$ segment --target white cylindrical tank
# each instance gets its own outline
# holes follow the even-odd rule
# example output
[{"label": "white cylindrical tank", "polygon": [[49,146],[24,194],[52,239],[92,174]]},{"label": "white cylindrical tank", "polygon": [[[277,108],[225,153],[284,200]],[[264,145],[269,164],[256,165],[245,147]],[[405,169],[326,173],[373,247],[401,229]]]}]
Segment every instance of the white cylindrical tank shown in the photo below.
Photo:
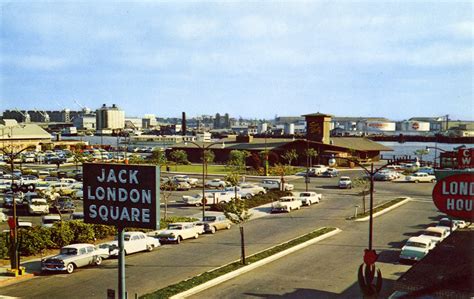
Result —
[{"label": "white cylindrical tank", "polygon": [[430,129],[430,124],[429,122],[413,121],[406,121],[401,123],[401,129],[402,131],[421,132],[428,132]]},{"label": "white cylindrical tank", "polygon": [[267,132],[268,128],[268,124],[266,123],[261,123],[259,126],[259,133],[263,133]]},{"label": "white cylindrical tank", "polygon": [[291,124],[285,124],[284,131],[286,136],[287,135],[294,135],[295,127],[293,123],[289,123]]}]

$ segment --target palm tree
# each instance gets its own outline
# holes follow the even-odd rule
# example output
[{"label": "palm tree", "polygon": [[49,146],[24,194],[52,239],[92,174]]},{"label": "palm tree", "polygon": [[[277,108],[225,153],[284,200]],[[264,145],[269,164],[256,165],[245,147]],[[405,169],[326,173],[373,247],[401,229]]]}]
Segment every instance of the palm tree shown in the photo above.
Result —
[{"label": "palm tree", "polygon": [[305,151],[305,155],[309,158],[309,163],[308,167],[312,167],[313,164],[312,159],[318,155],[318,151],[313,148],[309,148]]},{"label": "palm tree", "polygon": [[292,149],[287,151],[281,156],[288,161],[289,166],[291,166],[293,160],[296,160],[298,158],[298,154],[296,150],[297,149]]}]

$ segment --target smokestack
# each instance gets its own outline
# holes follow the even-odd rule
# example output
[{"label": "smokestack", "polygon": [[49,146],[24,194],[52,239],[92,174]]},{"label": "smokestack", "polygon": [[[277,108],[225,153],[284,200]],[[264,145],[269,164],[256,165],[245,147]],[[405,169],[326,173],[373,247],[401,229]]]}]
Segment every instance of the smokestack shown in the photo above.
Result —
[{"label": "smokestack", "polygon": [[186,126],[186,116],[185,112],[182,112],[182,135],[185,136],[186,134],[187,129]]}]

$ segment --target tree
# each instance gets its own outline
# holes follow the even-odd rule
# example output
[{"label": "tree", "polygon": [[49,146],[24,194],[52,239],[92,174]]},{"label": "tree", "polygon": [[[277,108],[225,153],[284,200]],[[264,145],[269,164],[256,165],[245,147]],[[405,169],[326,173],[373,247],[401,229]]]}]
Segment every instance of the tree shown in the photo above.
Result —
[{"label": "tree", "polygon": [[312,159],[316,157],[318,154],[317,150],[316,150],[313,148],[308,148],[305,152],[306,157],[310,158],[309,159],[309,167],[312,167],[313,164]]},{"label": "tree", "polygon": [[362,205],[363,213],[365,213],[366,209],[366,196],[369,194],[370,190],[370,181],[371,180],[366,177],[357,177],[359,178],[355,178],[352,182],[352,186],[355,188],[360,190],[359,196],[360,194],[362,197]]},{"label": "tree", "polygon": [[419,156],[420,160],[420,164],[423,160],[423,156],[429,154],[429,150],[427,149],[417,149],[419,150],[415,150],[414,153],[415,155]]},{"label": "tree", "polygon": [[142,156],[138,155],[134,155],[129,158],[129,163],[132,164],[143,164],[145,163],[145,159]]},{"label": "tree", "polygon": [[240,176],[238,172],[233,172],[226,175],[225,180],[230,183],[230,185],[234,187],[235,195],[234,200],[238,200],[238,196],[237,187],[240,181]]},{"label": "tree", "polygon": [[229,156],[228,165],[232,167],[236,170],[240,172],[245,169],[246,163],[246,158],[250,156],[250,152],[243,150],[232,150],[229,154]]},{"label": "tree", "polygon": [[163,218],[166,222],[167,218],[168,210],[168,202],[170,197],[172,196],[173,192],[175,189],[173,185],[170,181],[168,181],[164,183],[162,182],[160,187],[160,191],[161,199],[163,199],[164,205],[164,213]]},{"label": "tree", "polygon": [[[212,163],[214,161],[215,157],[215,155],[213,151],[211,150],[205,150],[204,153],[204,160],[203,162],[205,166],[205,176],[207,176],[208,170],[208,164]],[[201,159],[202,161],[202,158]]]},{"label": "tree", "polygon": [[161,168],[161,166],[166,164],[167,162],[166,156],[164,152],[165,151],[163,151],[159,149],[156,149],[152,151],[152,154],[150,159],[152,163],[156,165],[160,165],[160,170]]},{"label": "tree", "polygon": [[286,151],[282,156],[284,159],[288,161],[288,165],[291,166],[293,160],[296,160],[298,158],[298,154],[295,148],[290,150]]},{"label": "tree", "polygon": [[84,162],[85,158],[85,156],[82,149],[75,149],[73,153],[72,152],[75,165],[76,171],[78,168],[78,164],[82,164]]},{"label": "tree", "polygon": [[188,162],[187,153],[183,150],[175,150],[170,153],[171,160],[172,158],[176,164],[176,171],[177,169],[177,165],[180,163],[186,163]]},{"label": "tree", "polygon": [[244,229],[243,225],[251,218],[252,214],[248,212],[248,209],[244,200],[234,200],[222,206],[224,214],[231,222],[239,226],[240,235],[241,243],[241,261],[244,266],[246,263],[245,244],[244,233]]}]

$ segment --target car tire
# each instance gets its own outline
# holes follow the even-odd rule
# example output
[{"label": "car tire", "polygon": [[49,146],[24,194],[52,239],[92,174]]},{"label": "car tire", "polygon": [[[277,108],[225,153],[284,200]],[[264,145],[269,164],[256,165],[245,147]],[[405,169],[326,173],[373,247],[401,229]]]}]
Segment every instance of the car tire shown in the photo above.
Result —
[{"label": "car tire", "polygon": [[432,179],[431,182],[431,183],[435,183],[436,181],[436,179]]},{"label": "car tire", "polygon": [[415,180],[414,183],[419,183],[419,181],[417,180]]},{"label": "car tire", "polygon": [[146,251],[147,250],[149,252],[153,251],[154,247],[153,245],[147,245]]},{"label": "car tire", "polygon": [[182,240],[182,237],[180,236],[178,236],[176,242],[176,244],[180,244]]},{"label": "car tire", "polygon": [[210,230],[211,234],[215,234],[216,233],[216,229],[213,225]]},{"label": "car tire", "polygon": [[248,201],[249,200],[253,197],[252,196],[249,192],[248,195],[247,193],[245,197]]},{"label": "car tire", "polygon": [[194,237],[194,239],[198,239],[199,235],[197,232]]},{"label": "car tire", "polygon": [[102,261],[102,257],[98,256],[97,256],[95,261],[95,265],[97,266],[101,265]]},{"label": "car tire", "polygon": [[66,271],[68,274],[72,274],[74,272],[75,266],[73,263],[69,263],[66,267]]},{"label": "car tire", "polygon": [[231,223],[227,224],[226,228],[228,231],[231,227],[231,224],[229,224]]}]

